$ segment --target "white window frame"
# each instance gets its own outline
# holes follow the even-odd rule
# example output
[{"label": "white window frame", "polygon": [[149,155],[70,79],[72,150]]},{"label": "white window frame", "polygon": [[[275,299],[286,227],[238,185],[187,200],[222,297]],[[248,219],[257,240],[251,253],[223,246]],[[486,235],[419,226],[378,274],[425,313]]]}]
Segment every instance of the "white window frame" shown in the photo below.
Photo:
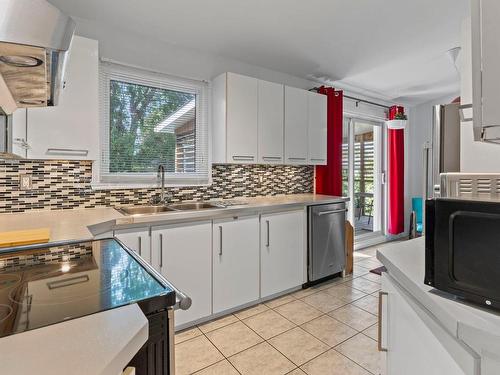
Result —
[{"label": "white window frame", "polygon": [[191,92],[196,95],[196,158],[196,173],[165,173],[165,186],[171,187],[194,186],[206,186],[211,184],[211,169],[209,120],[210,116],[210,84],[205,81],[181,78],[161,73],[148,71],[134,66],[124,65],[114,62],[102,61],[100,65],[99,90],[100,113],[99,150],[99,157],[93,165],[92,187],[96,189],[150,188],[159,187],[159,181],[157,173],[126,173],[106,174],[101,172],[109,166],[109,141],[110,127],[109,116],[110,84],[112,80],[184,92]]}]

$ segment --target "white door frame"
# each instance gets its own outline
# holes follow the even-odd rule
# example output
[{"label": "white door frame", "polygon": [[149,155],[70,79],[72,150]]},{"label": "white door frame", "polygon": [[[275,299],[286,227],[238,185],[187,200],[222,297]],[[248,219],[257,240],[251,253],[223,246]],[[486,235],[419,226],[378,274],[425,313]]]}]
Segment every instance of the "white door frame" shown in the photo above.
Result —
[{"label": "white door frame", "polygon": [[385,229],[387,226],[387,193],[386,178],[387,162],[386,153],[385,120],[380,120],[344,113],[344,124],[348,124],[348,140],[349,144],[348,151],[348,192],[350,199],[348,206],[348,219],[354,226],[354,217],[355,213],[354,206],[354,148],[355,132],[354,127],[356,122],[363,122],[374,126],[374,148],[379,151],[374,153],[374,214],[373,218],[374,222],[374,232],[357,237],[358,240],[366,241],[370,241],[377,237],[385,236]]}]

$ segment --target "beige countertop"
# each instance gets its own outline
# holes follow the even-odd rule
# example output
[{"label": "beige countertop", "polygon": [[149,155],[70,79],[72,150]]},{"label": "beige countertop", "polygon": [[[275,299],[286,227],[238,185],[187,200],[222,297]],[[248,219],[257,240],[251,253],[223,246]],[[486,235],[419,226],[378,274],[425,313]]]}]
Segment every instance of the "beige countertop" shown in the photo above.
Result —
[{"label": "beige countertop", "polygon": [[148,321],[138,306],[134,304],[79,318],[5,337],[0,339],[0,358],[2,374],[13,374],[64,375],[68,374],[77,375],[119,375],[125,367],[148,339]]},{"label": "beige countertop", "polygon": [[258,214],[263,213],[274,212],[282,210],[300,209],[306,206],[324,204],[343,202],[347,201],[347,198],[333,196],[314,194],[297,194],[293,195],[284,195],[257,197],[246,197],[229,199],[230,201],[241,202],[241,205],[235,205],[225,208],[220,208],[197,211],[183,211],[167,212],[156,214],[134,215],[125,215],[113,221],[112,225],[115,227],[145,224],[157,224],[215,219],[233,216]]},{"label": "beige countertop", "polygon": [[121,217],[122,216],[119,212],[112,208],[90,208],[88,209],[56,210],[31,211],[20,213],[12,213],[0,214],[0,232],[9,231],[31,229],[46,227],[50,227],[50,242],[82,239],[83,240],[92,238],[94,234],[89,231],[88,227],[104,222],[110,221]]},{"label": "beige countertop", "polygon": [[50,241],[84,240],[115,229],[137,226],[168,224],[168,223],[215,219],[231,216],[257,214],[283,210],[299,209],[307,206],[343,202],[349,200],[346,198],[314,194],[297,194],[293,195],[285,195],[245,198],[235,198],[230,201],[240,201],[242,205],[198,211],[184,211],[168,212],[157,214],[131,215],[124,215],[114,208],[92,208],[86,209],[31,211],[23,213],[12,213],[0,214],[0,231],[9,231],[47,227],[51,229]]}]

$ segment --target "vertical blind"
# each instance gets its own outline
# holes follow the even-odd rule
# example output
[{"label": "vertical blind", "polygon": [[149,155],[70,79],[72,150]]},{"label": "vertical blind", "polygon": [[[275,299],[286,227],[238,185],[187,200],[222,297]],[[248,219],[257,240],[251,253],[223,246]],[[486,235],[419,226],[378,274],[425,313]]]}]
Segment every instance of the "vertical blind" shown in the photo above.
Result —
[{"label": "vertical blind", "polygon": [[101,123],[101,154],[99,170],[99,183],[124,185],[135,184],[150,184],[156,181],[156,171],[160,165],[165,167],[167,183],[177,185],[188,185],[207,184],[209,179],[208,134],[208,104],[209,88],[206,82],[179,78],[145,71],[103,61],[101,65],[100,81]]}]

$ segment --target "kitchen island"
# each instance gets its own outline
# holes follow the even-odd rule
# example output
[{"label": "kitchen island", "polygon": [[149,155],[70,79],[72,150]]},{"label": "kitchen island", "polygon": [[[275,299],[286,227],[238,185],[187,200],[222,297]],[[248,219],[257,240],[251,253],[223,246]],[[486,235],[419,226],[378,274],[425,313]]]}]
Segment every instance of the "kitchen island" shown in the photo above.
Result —
[{"label": "kitchen island", "polygon": [[500,313],[472,305],[457,299],[448,294],[440,292],[424,284],[425,244],[423,237],[415,240],[395,243],[377,251],[377,257],[387,269],[382,278],[381,311],[381,331],[380,344],[382,349],[386,349],[387,375],[440,374],[495,375],[500,373]]}]

